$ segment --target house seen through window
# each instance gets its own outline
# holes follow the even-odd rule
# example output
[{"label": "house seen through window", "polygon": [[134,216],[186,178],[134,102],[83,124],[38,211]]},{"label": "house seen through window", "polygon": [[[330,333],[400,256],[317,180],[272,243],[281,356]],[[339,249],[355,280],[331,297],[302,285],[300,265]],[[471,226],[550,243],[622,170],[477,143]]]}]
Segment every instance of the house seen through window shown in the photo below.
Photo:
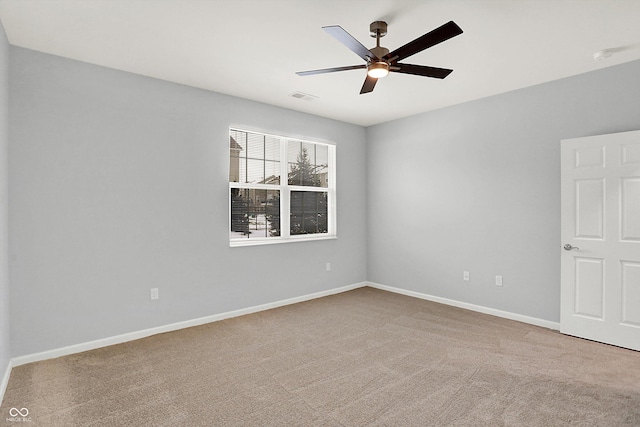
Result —
[{"label": "house seen through window", "polygon": [[230,165],[229,169],[230,201],[230,242],[233,246],[335,237],[335,146],[331,145],[234,129],[230,129]]}]

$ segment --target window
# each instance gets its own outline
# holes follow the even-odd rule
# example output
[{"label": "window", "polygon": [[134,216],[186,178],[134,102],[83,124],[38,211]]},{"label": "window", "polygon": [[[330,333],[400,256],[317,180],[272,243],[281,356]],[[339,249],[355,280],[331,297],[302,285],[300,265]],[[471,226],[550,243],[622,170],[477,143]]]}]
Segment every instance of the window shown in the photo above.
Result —
[{"label": "window", "polygon": [[335,190],[335,146],[331,145],[234,129],[230,129],[229,201],[230,207],[230,246],[236,246],[329,238],[336,237]]}]

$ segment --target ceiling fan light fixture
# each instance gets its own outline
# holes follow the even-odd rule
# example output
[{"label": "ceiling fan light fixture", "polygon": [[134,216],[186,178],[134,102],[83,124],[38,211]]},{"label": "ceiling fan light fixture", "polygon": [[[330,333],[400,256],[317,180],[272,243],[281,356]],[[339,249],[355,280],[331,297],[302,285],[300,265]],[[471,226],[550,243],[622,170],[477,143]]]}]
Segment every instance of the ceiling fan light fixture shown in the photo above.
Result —
[{"label": "ceiling fan light fixture", "polygon": [[387,76],[389,72],[389,64],[384,61],[379,61],[371,63],[368,67],[367,73],[369,77],[376,78],[381,78]]}]

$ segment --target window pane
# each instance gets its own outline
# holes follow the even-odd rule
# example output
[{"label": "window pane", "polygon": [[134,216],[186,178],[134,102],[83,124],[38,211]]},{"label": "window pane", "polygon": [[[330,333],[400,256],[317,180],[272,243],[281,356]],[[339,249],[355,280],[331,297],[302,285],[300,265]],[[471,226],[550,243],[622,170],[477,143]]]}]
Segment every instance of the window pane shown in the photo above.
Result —
[{"label": "window pane", "polygon": [[[290,185],[307,186],[319,186],[315,176],[315,165],[311,160],[309,151],[306,143],[294,142],[295,143],[290,143],[288,153],[289,160],[288,179]],[[311,155],[314,154],[312,150]]]},{"label": "window pane", "polygon": [[327,215],[328,211],[327,192],[296,191],[292,191],[290,198],[290,234],[294,235],[324,233],[328,233],[328,224]]},{"label": "window pane", "polygon": [[264,238],[280,236],[280,219],[279,190],[271,190],[241,189],[231,188],[231,222],[230,239]]},{"label": "window pane", "polygon": [[267,160],[280,161],[280,139],[278,138],[267,136],[265,139],[265,159]]},{"label": "window pane", "polygon": [[239,182],[240,176],[240,151],[239,146],[233,138],[231,138],[230,143],[230,156],[229,179],[230,182]]},{"label": "window pane", "polygon": [[327,145],[323,145],[317,144],[316,147],[316,164],[320,166],[320,165],[324,165],[326,167],[328,163],[328,154],[329,148]]},{"label": "window pane", "polygon": [[231,131],[230,140],[230,156],[229,179],[230,182],[240,182],[241,177],[245,176],[240,173],[240,164],[241,156],[243,156],[243,147],[238,141],[239,137],[237,131]]},{"label": "window pane", "polygon": [[260,160],[251,159],[247,159],[247,168],[246,181],[244,182],[251,183],[260,183],[264,181],[264,161]]},{"label": "window pane", "polygon": [[295,141],[290,141],[288,144],[287,163],[288,161],[288,183],[291,185],[301,185],[301,174],[298,174],[295,168],[296,161],[301,151],[302,143]]},{"label": "window pane", "polygon": [[319,182],[319,186],[324,188],[328,188],[328,167],[329,147],[325,145],[316,144],[316,170],[317,181]]},{"label": "window pane", "polygon": [[265,173],[266,177],[264,181],[265,184],[269,184],[280,185],[280,162],[266,160],[265,163]]},{"label": "window pane", "polygon": [[234,140],[241,152],[246,152],[246,147],[247,133],[245,132],[235,130],[231,130],[230,133],[230,138]]},{"label": "window pane", "polygon": [[328,187],[327,158],[328,160],[328,147],[324,145],[304,142],[290,141],[288,149],[288,184],[293,185],[320,187]]},{"label": "window pane", "polygon": [[239,181],[237,182],[246,182],[247,172],[247,163],[246,165],[247,160],[243,157],[242,156],[239,160]]},{"label": "window pane", "polygon": [[248,133],[247,136],[247,148],[246,150],[247,154],[247,158],[256,159],[264,159],[264,136],[256,134],[252,134]]},{"label": "window pane", "polygon": [[315,144],[304,142],[302,144],[302,150],[306,152],[310,163],[315,166],[316,155],[315,157]]},{"label": "window pane", "polygon": [[234,130],[230,130],[230,157],[229,182],[255,183],[279,185],[281,177],[280,166],[280,149],[281,139],[274,137]]}]

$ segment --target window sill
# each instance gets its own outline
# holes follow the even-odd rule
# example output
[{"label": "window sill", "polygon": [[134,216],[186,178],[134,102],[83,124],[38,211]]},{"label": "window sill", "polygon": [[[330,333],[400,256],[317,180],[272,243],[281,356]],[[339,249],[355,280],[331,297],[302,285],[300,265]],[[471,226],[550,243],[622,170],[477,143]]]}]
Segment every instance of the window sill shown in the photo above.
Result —
[{"label": "window sill", "polygon": [[300,242],[304,242],[324,240],[333,240],[337,239],[337,236],[322,235],[322,236],[306,237],[308,236],[293,237],[285,239],[278,238],[258,239],[259,238],[252,239],[234,240],[229,242],[229,247],[256,246],[289,243]]}]

